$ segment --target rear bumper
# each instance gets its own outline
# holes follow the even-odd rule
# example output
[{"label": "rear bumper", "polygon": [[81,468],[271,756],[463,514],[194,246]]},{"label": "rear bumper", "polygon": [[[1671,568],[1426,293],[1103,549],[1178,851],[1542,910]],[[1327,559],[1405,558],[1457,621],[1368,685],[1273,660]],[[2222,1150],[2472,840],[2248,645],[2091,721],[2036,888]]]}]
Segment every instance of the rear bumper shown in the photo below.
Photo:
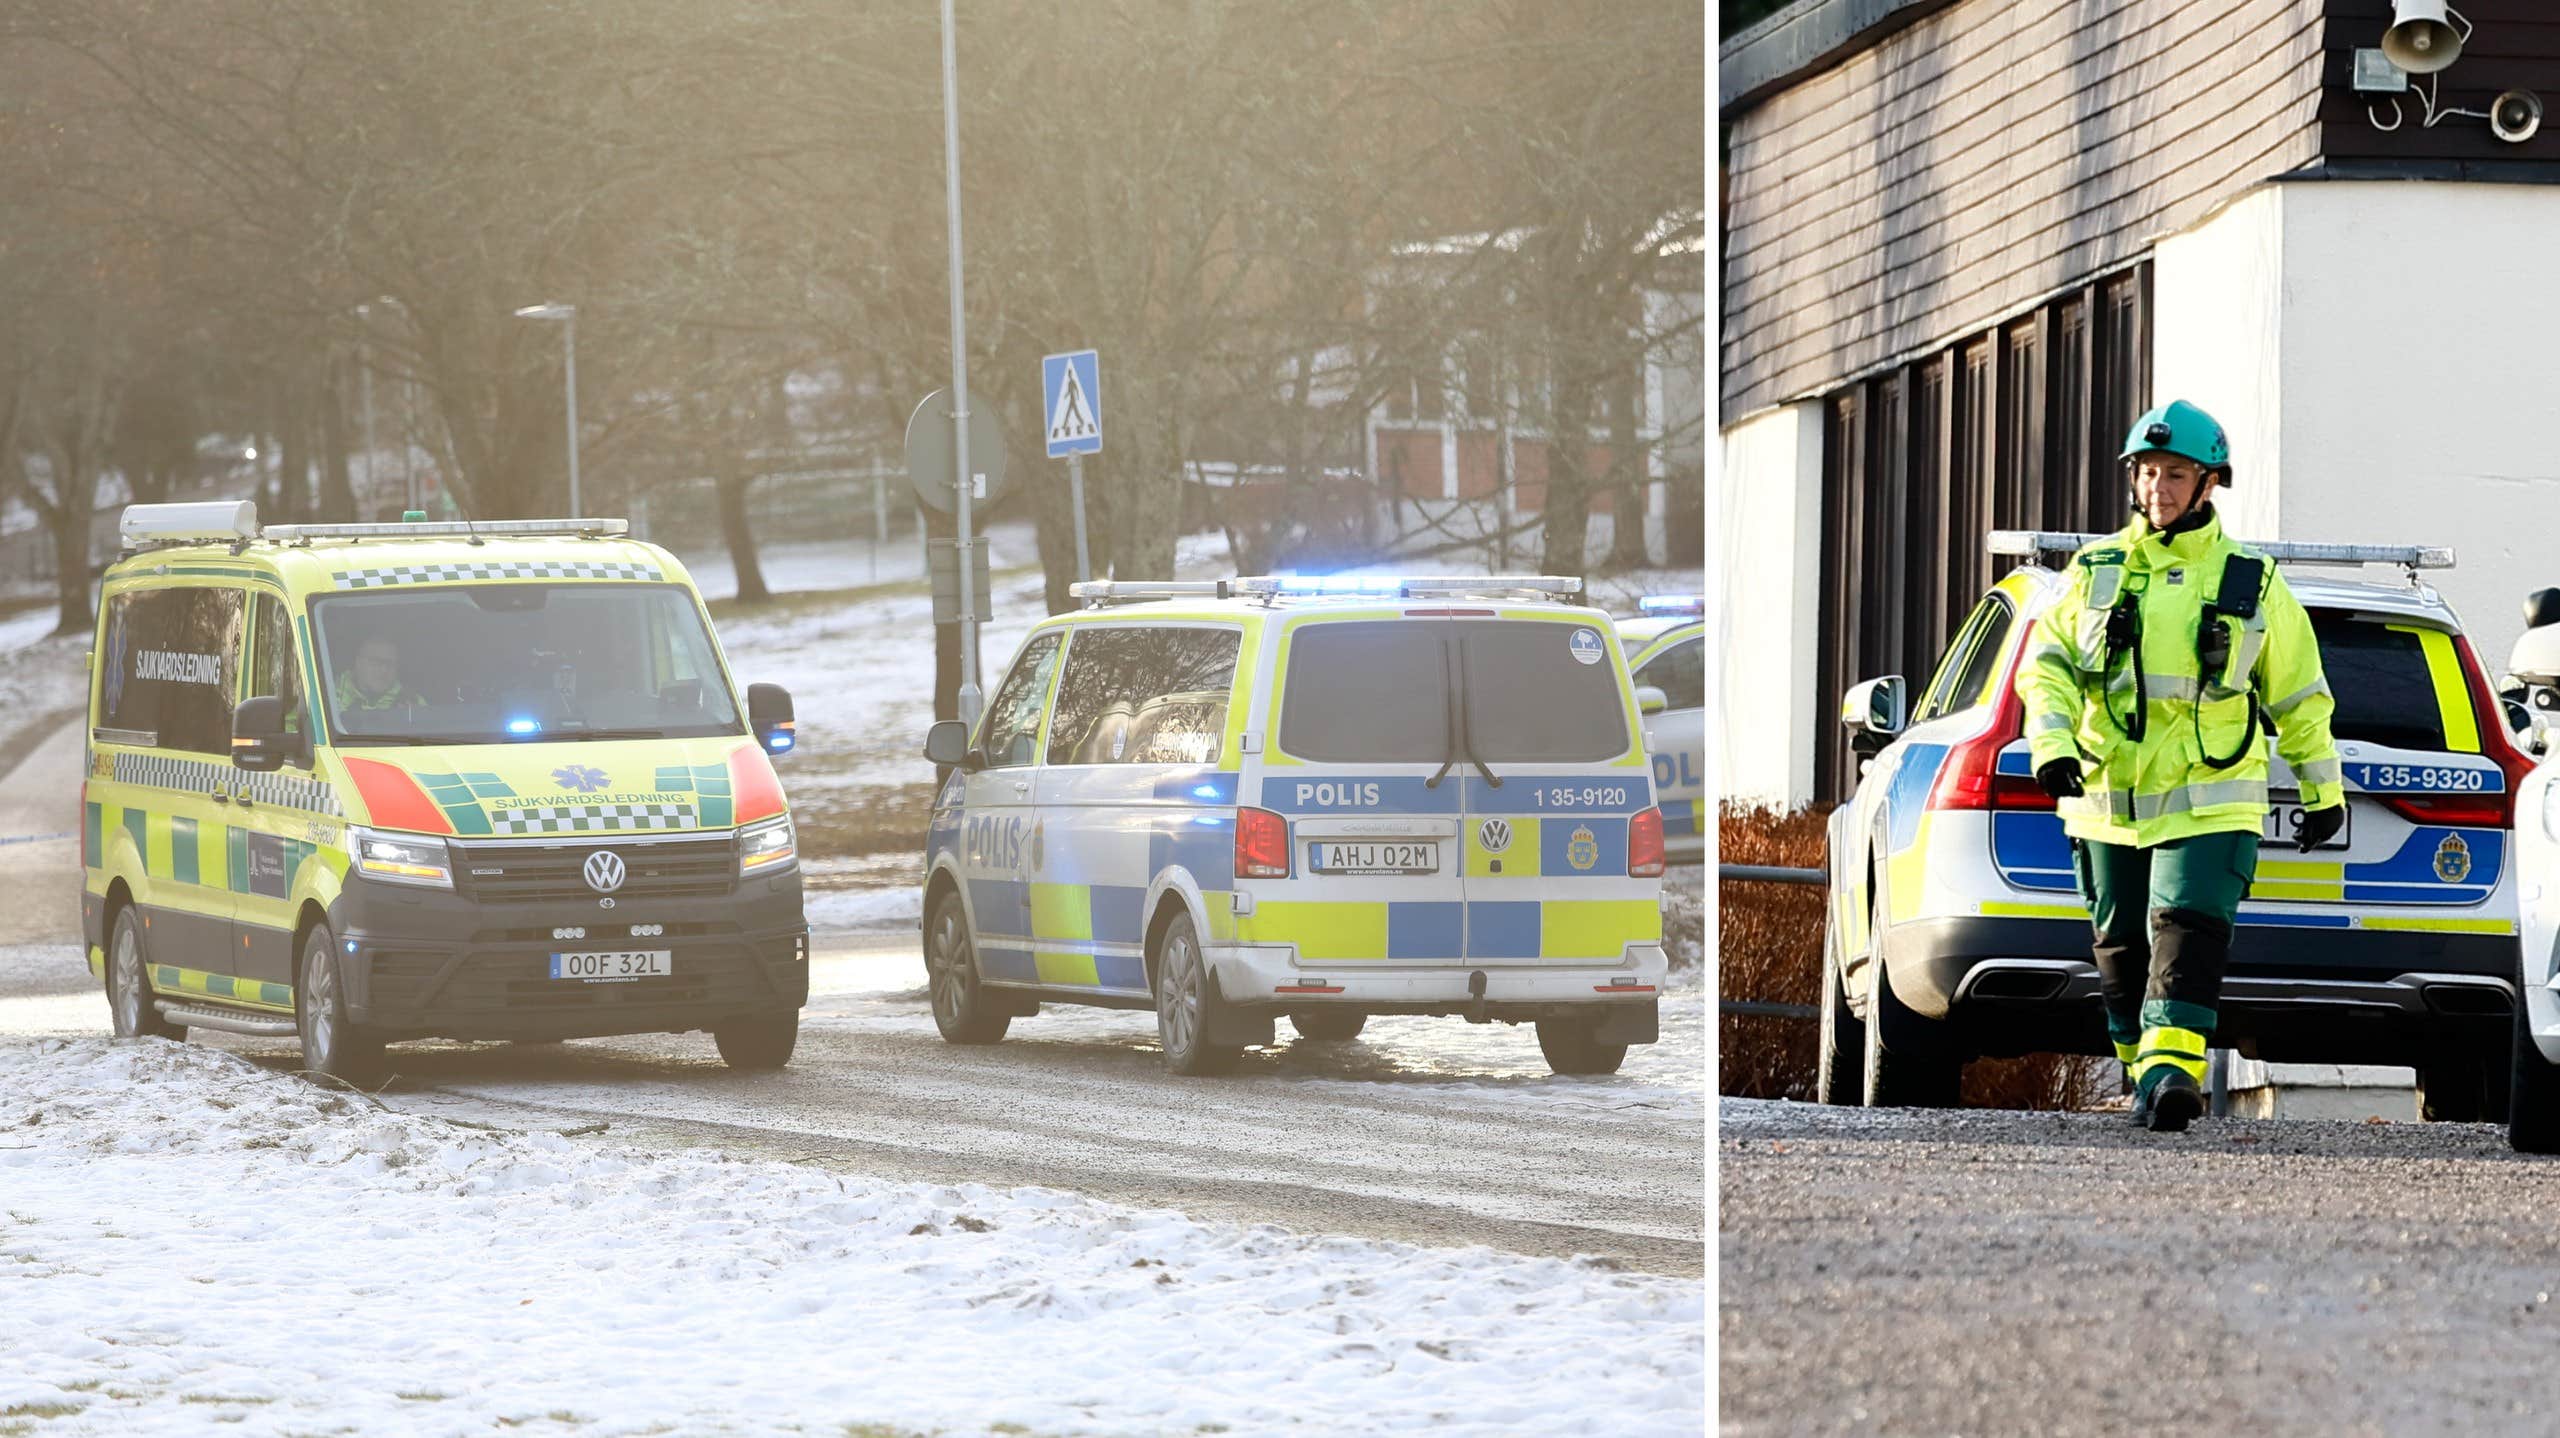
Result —
[{"label": "rear bumper", "polygon": [[[2512,936],[2242,927],[2237,935],[2224,986],[2216,1039],[2273,1061],[2413,1063],[2432,1048],[2500,1041],[2515,1001],[2516,950]],[[2079,922],[2017,919],[1924,920],[1894,928],[1887,953],[1897,996],[1924,1017],[1949,1020],[1967,1046],[1986,1054],[2050,1051],[2110,1054],[2087,926]]]},{"label": "rear bumper", "polygon": [[[633,902],[607,912],[591,901],[489,905],[453,895],[351,881],[331,910],[351,1020],[391,1038],[550,1039],[703,1029],[737,1019],[797,1010],[807,999],[808,947],[799,873],[750,879],[730,895]],[[550,978],[550,955],[561,950],[668,949],[670,975],[626,982],[592,983]],[[585,930],[584,939],[553,937],[561,928]],[[659,926],[659,935],[633,936],[634,926]]]},{"label": "rear bumper", "polygon": [[[1649,1020],[1668,972],[1667,958],[1658,944],[1630,944],[1618,964],[1536,965],[1349,965],[1301,966],[1291,946],[1239,944],[1206,948],[1224,1001],[1241,1007],[1285,1010],[1340,1007],[1367,1013],[1453,1015],[1510,1022],[1591,1015],[1597,1010],[1625,1010],[1631,1022],[1638,1007]],[[1628,1042],[1654,1042],[1653,1025],[1648,1022],[1642,1037],[1629,1037]]]}]

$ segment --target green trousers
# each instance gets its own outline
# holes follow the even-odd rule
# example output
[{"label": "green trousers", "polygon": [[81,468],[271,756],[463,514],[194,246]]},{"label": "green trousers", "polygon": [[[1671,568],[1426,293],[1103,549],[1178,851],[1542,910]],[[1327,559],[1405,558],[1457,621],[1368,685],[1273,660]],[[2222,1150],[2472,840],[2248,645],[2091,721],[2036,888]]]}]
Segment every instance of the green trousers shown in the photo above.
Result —
[{"label": "green trousers", "polygon": [[2131,1079],[2146,1090],[2172,1067],[2201,1081],[2234,930],[2234,916],[2255,875],[2259,837],[2256,832],[2196,835],[2146,848],[2073,840],[2074,863],[2080,896],[2090,912],[2094,931],[2093,948],[2111,1040]]}]

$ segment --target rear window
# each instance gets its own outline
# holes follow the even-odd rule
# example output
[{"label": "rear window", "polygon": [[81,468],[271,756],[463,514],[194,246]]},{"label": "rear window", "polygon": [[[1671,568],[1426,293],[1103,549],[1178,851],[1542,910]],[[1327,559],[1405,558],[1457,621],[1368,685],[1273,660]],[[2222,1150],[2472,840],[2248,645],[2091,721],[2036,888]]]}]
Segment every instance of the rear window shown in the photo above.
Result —
[{"label": "rear window", "polygon": [[[2326,677],[2336,700],[2332,731],[2339,741],[2363,741],[2405,749],[2443,751],[2448,744],[2426,653],[2419,634],[2337,611],[2313,610],[2311,614]],[[2263,696],[2271,703],[2285,696]]]},{"label": "rear window", "polygon": [[1597,627],[1543,622],[1431,620],[1327,623],[1301,628],[1293,638],[1283,692],[1279,747],[1300,758],[1331,761],[1437,763],[1450,758],[1452,674],[1464,675],[1465,715],[1475,756],[1488,764],[1597,761],[1618,757],[1628,749],[1628,733],[1616,670]]}]

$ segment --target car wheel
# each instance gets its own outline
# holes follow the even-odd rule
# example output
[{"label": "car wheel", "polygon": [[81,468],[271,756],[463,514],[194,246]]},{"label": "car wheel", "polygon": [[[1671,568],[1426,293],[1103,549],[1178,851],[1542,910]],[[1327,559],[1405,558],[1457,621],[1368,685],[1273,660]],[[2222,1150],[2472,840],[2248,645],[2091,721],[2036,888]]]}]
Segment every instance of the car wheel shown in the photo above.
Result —
[{"label": "car wheel", "polygon": [[779,1014],[735,1021],[713,1027],[713,1039],[726,1066],[741,1071],[763,1071],[783,1068],[795,1050],[800,1014],[796,1009]]},{"label": "car wheel", "polygon": [[974,946],[959,893],[947,892],[935,906],[926,931],[925,957],[928,971],[933,1016],[942,1038],[953,1044],[984,1045],[1002,1040],[1009,1027],[1011,1016],[994,1008],[976,970]]},{"label": "car wheel", "polygon": [[1938,1025],[1906,1008],[1893,991],[1883,947],[1885,929],[1882,889],[1877,890],[1874,928],[1876,951],[1869,962],[1870,998],[1863,1034],[1862,1099],[1866,1107],[1959,1107],[1962,1057],[1952,1050]]},{"label": "car wheel", "polygon": [[1553,1072],[1560,1075],[1604,1075],[1617,1073],[1629,1047],[1626,1043],[1608,1043],[1597,1040],[1597,1019],[1537,1019],[1536,1032],[1540,1048]]},{"label": "car wheel", "polygon": [[2510,1093],[2507,1121],[2510,1146],[2517,1153],[2560,1154],[2560,1066],[2546,1062],[2533,1040],[2528,1012],[2520,992],[2512,1025]]},{"label": "car wheel", "polygon": [[377,1086],[384,1076],[384,1041],[349,1021],[334,935],[326,924],[320,924],[307,936],[297,971],[296,1004],[303,1068],[307,1074],[336,1080],[362,1089]]},{"label": "car wheel", "polygon": [[157,1010],[147,976],[147,964],[139,915],[130,903],[118,908],[110,933],[105,980],[106,995],[110,1004],[112,1031],[118,1037],[160,1037],[184,1041],[186,1028],[167,1019]]},{"label": "car wheel", "polygon": [[1180,913],[1168,923],[1158,942],[1153,978],[1156,996],[1160,1038],[1168,1069],[1183,1076],[1204,1076],[1228,1072],[1240,1058],[1243,1046],[1210,1043],[1206,1037],[1225,1007],[1203,960],[1190,916]]},{"label": "car wheel", "polygon": [[1826,1105],[1856,1106],[1864,1100],[1862,1067],[1865,1044],[1865,1025],[1849,1007],[1838,951],[1837,924],[1826,918],[1826,938],[1823,948],[1818,1017],[1819,1027],[1816,1100]]},{"label": "car wheel", "polygon": [[1364,1029],[1367,1017],[1364,1013],[1334,1009],[1291,1013],[1290,1023],[1302,1039],[1318,1042],[1342,1042],[1356,1038]]}]

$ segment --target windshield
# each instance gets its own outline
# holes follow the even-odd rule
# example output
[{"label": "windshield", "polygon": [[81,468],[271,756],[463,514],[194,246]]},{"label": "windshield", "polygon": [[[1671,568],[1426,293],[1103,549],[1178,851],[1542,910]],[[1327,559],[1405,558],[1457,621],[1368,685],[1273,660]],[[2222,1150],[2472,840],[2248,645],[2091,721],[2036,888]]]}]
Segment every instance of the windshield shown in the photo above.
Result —
[{"label": "windshield", "polygon": [[1488,762],[1589,762],[1616,758],[1629,750],[1629,735],[1617,677],[1597,628],[1571,624],[1493,620],[1403,621],[1339,622],[1306,626],[1293,636],[1283,690],[1280,745],[1287,754],[1313,760],[1436,763],[1451,757],[1450,676],[1464,674],[1466,730],[1475,758]]},{"label": "windshield", "polygon": [[2330,728],[2336,740],[2369,742],[2402,749],[2438,752],[2449,747],[2437,692],[2422,638],[2414,628],[2395,628],[2335,610],[2310,610],[2323,668],[2336,702]]},{"label": "windshield", "polygon": [[580,582],[553,584],[442,585],[402,592],[334,596],[312,604],[321,690],[333,735],[342,744],[494,743],[613,737],[697,737],[744,732],[725,675],[690,591],[674,585]]}]

